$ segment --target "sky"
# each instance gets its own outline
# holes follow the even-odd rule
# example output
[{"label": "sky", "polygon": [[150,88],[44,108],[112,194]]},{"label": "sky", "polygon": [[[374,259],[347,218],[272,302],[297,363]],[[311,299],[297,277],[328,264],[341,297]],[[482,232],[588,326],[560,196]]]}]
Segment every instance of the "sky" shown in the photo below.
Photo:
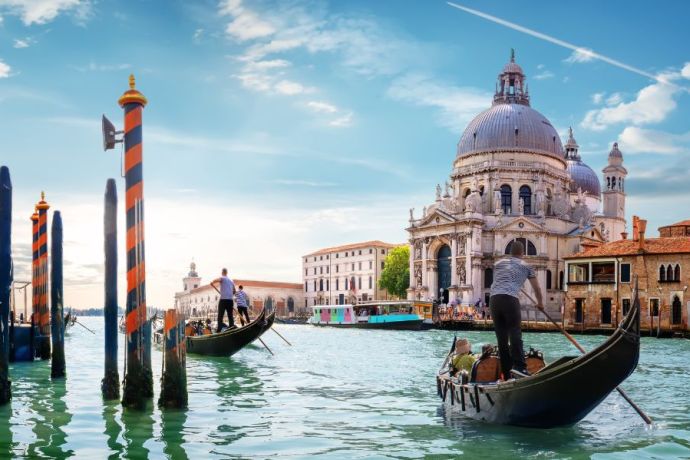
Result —
[{"label": "sky", "polygon": [[[496,77],[515,47],[517,61],[527,74],[532,106],[546,116],[564,137],[572,125],[584,161],[599,173],[613,142],[619,141],[628,171],[626,214],[647,218],[651,229],[690,217],[690,125],[690,62],[687,2],[665,2],[663,8],[630,1],[514,2],[467,0],[453,2],[465,9],[435,0],[359,1],[260,0],[184,1],[0,0],[0,164],[10,166],[14,188],[13,249],[17,279],[28,279],[30,268],[30,214],[43,189],[52,209],[62,212],[65,238],[65,304],[79,308],[103,305],[103,195],[107,178],[116,177],[123,207],[122,148],[103,152],[99,120],[104,113],[121,129],[124,120],[116,99],[126,90],[129,73],[135,74],[138,88],[149,100],[143,119],[146,234],[147,304],[169,308],[192,259],[207,282],[226,266],[234,278],[301,282],[301,256],[322,247],[372,239],[405,243],[409,208],[420,209],[434,200],[435,184],[448,180],[457,142],[470,119],[489,106]],[[124,302],[124,256],[120,258],[120,303]],[[124,247],[124,212],[119,213],[121,255]]]}]

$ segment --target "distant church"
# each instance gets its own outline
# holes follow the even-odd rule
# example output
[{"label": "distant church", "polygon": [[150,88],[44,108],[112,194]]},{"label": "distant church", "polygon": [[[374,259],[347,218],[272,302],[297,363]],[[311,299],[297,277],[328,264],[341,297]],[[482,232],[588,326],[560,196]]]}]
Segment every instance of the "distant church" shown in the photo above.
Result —
[{"label": "distant church", "polygon": [[608,165],[603,169],[604,191],[595,172],[582,161],[571,129],[564,148],[557,132],[548,119],[530,106],[530,96],[522,68],[516,63],[514,53],[499,75],[492,106],[475,117],[466,128],[458,144],[449,182],[436,186],[435,201],[424,208],[418,217],[411,208],[408,231],[411,252],[409,299],[438,299],[445,303],[457,298],[462,305],[473,305],[479,299],[488,302],[495,261],[509,252],[512,241],[524,243],[527,261],[534,266],[549,310],[558,312],[563,299],[564,257],[579,251],[586,246],[620,239],[626,227],[624,183],[627,173],[623,165],[623,156],[615,142],[608,156]]}]

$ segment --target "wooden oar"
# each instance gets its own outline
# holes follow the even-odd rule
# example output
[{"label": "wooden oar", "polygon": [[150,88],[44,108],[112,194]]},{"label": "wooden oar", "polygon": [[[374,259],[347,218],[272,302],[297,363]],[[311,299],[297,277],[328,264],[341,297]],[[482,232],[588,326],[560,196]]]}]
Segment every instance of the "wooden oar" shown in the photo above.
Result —
[{"label": "wooden oar", "polygon": [[96,335],[96,333],[92,330],[87,327],[78,321],[76,319],[75,322],[93,334]]},{"label": "wooden oar", "polygon": [[271,330],[274,332],[285,341],[288,345],[292,346],[292,344],[279,333],[272,327],[271,326]]},{"label": "wooden oar", "polygon": [[[586,350],[559,324],[555,321],[552,318],[544,309],[539,309],[549,321],[554,324],[561,333],[582,353],[586,355]],[[649,426],[653,423],[650,417],[638,406],[633,402],[624,390],[617,386],[616,389],[619,393]],[[522,288],[522,293],[532,302],[536,305],[536,301]]]}]

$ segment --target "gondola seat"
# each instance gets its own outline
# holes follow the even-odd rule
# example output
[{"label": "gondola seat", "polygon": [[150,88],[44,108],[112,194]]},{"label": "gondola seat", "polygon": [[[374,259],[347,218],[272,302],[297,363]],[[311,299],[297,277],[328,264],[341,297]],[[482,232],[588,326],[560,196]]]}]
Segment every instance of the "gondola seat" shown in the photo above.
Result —
[{"label": "gondola seat", "polygon": [[478,359],[474,364],[471,373],[470,382],[475,383],[483,383],[494,382],[500,379],[501,371],[501,367],[499,357],[492,355]]}]

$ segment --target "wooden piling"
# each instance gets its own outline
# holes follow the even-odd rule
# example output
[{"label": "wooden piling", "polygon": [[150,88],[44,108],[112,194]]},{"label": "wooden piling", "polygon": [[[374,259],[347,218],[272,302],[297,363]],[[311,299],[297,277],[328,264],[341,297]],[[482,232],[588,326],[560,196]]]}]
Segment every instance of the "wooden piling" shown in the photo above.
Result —
[{"label": "wooden piling", "polygon": [[36,206],[38,213],[38,302],[37,306],[38,310],[37,321],[40,334],[40,340],[38,344],[38,355],[43,360],[49,359],[51,354],[50,331],[50,312],[48,306],[48,235],[47,231],[48,221],[47,212],[50,207],[46,201],[44,192],[41,192],[41,199]]},{"label": "wooden piling", "polygon": [[51,328],[52,349],[51,368],[51,378],[60,378],[65,376],[64,330],[64,325],[63,276],[63,229],[60,211],[54,211],[51,229],[51,316],[50,324]]},{"label": "wooden piling", "polygon": [[165,348],[164,355],[163,372],[161,380],[161,391],[158,403],[160,407],[179,408],[186,408],[188,400],[186,368],[186,341],[184,331],[184,319],[176,310],[170,309],[165,312],[164,329],[164,344]]},{"label": "wooden piling", "polygon": [[39,269],[38,256],[39,252],[38,247],[38,222],[39,218],[38,211],[35,207],[34,212],[31,216],[30,219],[32,223],[32,277],[31,281],[32,297],[31,326],[31,339],[30,344],[32,360],[37,356],[37,333],[36,329],[38,324],[39,302]]},{"label": "wooden piling", "polygon": [[143,339],[142,344],[142,351],[143,359],[142,363],[145,387],[142,390],[145,397],[149,398],[153,397],[153,380],[151,350],[152,344],[152,325],[153,319],[147,319],[142,328],[142,335]]},{"label": "wooden piling", "polygon": [[145,289],[144,213],[143,196],[143,164],[142,117],[143,108],[146,104],[146,98],[136,89],[134,76],[130,75],[130,88],[120,98],[118,102],[124,110],[124,142],[125,156],[124,161],[126,192],[125,197],[126,223],[127,283],[126,318],[126,366],[122,404],[127,407],[144,408],[149,389],[153,386],[152,375],[144,371],[144,326],[147,321],[147,313]]},{"label": "wooden piling", "polygon": [[105,333],[105,352],[104,375],[101,386],[103,398],[107,400],[120,399],[120,389],[118,365],[118,306],[117,283],[117,195],[115,179],[108,179],[104,200],[104,236],[105,270],[104,284],[105,296],[104,311]]},{"label": "wooden piling", "polygon": [[11,398],[11,383],[9,379],[9,357],[10,341],[9,330],[10,298],[13,279],[13,272],[11,248],[12,198],[12,187],[9,169],[3,165],[0,169],[0,329],[0,404],[6,404]]}]

